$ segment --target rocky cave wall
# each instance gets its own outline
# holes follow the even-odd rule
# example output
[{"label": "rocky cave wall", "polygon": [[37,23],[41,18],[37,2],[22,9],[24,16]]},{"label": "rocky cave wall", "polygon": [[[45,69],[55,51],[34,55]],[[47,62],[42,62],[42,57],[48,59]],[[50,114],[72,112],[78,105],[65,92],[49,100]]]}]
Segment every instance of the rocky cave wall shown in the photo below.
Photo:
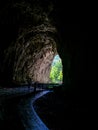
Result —
[{"label": "rocky cave wall", "polygon": [[[63,78],[65,86],[69,86],[73,87],[77,86],[81,86],[85,84],[96,82],[96,62],[95,64],[96,58],[95,59],[96,53],[95,49],[93,45],[88,44],[88,24],[82,22],[74,21],[77,17],[81,16],[81,19],[86,21],[86,10],[84,15],[80,13],[78,14],[74,11],[72,6],[68,8],[67,7],[68,4],[60,1],[50,0],[51,1],[45,0],[32,0],[25,1],[27,0],[17,1],[13,2],[6,3],[2,4],[0,14],[1,19],[0,24],[0,31],[2,35],[0,39],[0,82],[15,80],[19,82],[23,82],[26,80],[26,76],[30,77],[34,80],[40,80],[41,82],[48,81],[47,75],[49,74],[49,70],[48,66],[50,66],[50,62],[55,54],[56,50],[55,46],[57,46],[57,50],[62,60],[63,66]],[[38,47],[39,41],[41,46]],[[31,60],[32,62],[34,64],[31,64]],[[38,69],[35,68],[38,66]],[[28,55],[27,57],[24,55]]]},{"label": "rocky cave wall", "polygon": [[19,2],[15,2],[5,3],[3,8],[1,8],[1,20],[0,24],[2,36],[0,39],[0,80],[1,84],[5,84],[3,83],[9,84],[13,83],[17,84],[22,83],[26,83],[28,79],[30,79],[35,82],[36,81],[43,83],[48,83],[49,81],[49,76],[50,72],[51,64],[56,53],[57,53],[56,44],[56,38],[57,29],[52,25],[51,21],[48,16],[52,9],[52,7],[50,3],[46,8],[41,2],[37,3],[37,1],[32,1],[31,3],[26,1],[21,1]]}]

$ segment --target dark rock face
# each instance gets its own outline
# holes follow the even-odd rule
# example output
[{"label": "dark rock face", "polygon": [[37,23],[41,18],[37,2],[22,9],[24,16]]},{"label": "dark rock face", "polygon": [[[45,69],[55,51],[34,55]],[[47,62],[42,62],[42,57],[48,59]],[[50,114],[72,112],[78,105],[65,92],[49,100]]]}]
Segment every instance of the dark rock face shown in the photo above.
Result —
[{"label": "dark rock face", "polygon": [[[76,17],[71,15],[66,12],[67,10],[65,5],[63,2],[59,1],[56,2],[55,0],[51,1],[45,0],[32,0],[27,1],[25,0],[12,2],[9,0],[8,2],[2,3],[0,14],[1,19],[0,24],[0,31],[2,35],[0,39],[0,83],[13,81],[18,82],[26,82],[26,78],[27,76],[31,78],[35,81],[44,82],[48,82],[49,78],[49,74],[50,66],[52,60],[56,52],[56,47],[59,54],[62,60],[63,66],[63,78],[65,86],[70,86],[74,89],[74,86],[81,86],[81,82],[83,84],[91,82],[92,84],[96,82],[96,64],[95,59],[96,53],[95,46],[88,44],[88,27],[86,23],[76,24],[67,24],[67,17],[69,20],[68,14],[70,17],[70,21],[74,21],[72,20]],[[77,16],[79,15],[74,12]],[[84,16],[87,13],[85,12]],[[73,11],[73,7],[71,10]]]},{"label": "dark rock face", "polygon": [[[1,18],[2,20],[0,26],[1,24],[2,32],[3,32],[1,40],[2,43],[0,49],[1,47],[0,53],[1,51],[0,60],[1,58],[0,67],[0,74],[2,78],[0,78],[1,82],[5,82],[3,81],[5,80],[10,83],[10,82],[19,83],[26,83],[28,76],[32,81],[36,81],[40,82],[45,83],[49,82],[49,77],[50,69],[53,58],[57,52],[56,49],[56,42],[54,37],[57,32],[56,28],[52,25],[48,17],[48,14],[51,9],[50,7],[46,12],[46,9],[39,3],[34,2],[33,5],[29,3],[24,1],[25,2],[19,2],[8,4],[4,6],[4,10],[1,10]],[[4,32],[7,30],[7,33]],[[4,38],[7,37],[6,39]]]},{"label": "dark rock face", "polygon": [[[44,33],[47,33],[47,29],[45,32],[45,25],[41,25],[43,26],[42,30],[40,30],[40,26],[39,25],[37,29],[37,27],[33,29],[28,32],[28,29],[25,35],[25,33],[20,35],[20,36],[16,41],[16,42],[11,45],[5,52],[5,59],[4,64],[7,65],[7,63],[10,67],[13,63],[13,66],[11,67],[13,71],[12,74],[12,78],[14,81],[21,82],[25,82],[27,77],[31,78],[33,81],[37,81],[47,83],[49,80],[49,75],[51,64],[51,63],[56,52],[56,44],[53,38],[46,34]],[[32,31],[38,31],[35,33],[39,33],[33,36],[34,32]],[[31,37],[27,38],[28,34],[29,36],[31,33]],[[52,31],[51,28],[49,28],[50,30],[48,31]],[[43,34],[40,33],[43,32]]]}]

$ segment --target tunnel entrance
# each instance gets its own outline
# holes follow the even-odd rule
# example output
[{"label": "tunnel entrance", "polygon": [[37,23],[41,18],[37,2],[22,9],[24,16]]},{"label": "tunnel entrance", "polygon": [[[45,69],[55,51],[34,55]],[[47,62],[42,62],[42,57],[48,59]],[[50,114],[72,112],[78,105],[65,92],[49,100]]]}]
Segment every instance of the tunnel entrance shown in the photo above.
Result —
[{"label": "tunnel entrance", "polygon": [[56,55],[55,56],[51,65],[50,76],[50,83],[55,83],[62,84],[63,78],[63,73],[62,69],[63,71],[62,61],[59,55],[58,54]]}]

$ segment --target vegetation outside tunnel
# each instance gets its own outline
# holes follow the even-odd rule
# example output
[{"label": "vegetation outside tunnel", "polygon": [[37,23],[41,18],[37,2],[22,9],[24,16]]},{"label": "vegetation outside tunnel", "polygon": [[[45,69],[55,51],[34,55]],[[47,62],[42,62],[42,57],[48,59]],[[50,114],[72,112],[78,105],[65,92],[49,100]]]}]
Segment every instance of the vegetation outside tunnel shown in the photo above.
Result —
[{"label": "vegetation outside tunnel", "polygon": [[59,56],[60,55],[56,55],[54,58],[54,59],[51,66],[50,77],[50,82],[53,83],[62,83],[63,77],[62,66],[62,62]]}]

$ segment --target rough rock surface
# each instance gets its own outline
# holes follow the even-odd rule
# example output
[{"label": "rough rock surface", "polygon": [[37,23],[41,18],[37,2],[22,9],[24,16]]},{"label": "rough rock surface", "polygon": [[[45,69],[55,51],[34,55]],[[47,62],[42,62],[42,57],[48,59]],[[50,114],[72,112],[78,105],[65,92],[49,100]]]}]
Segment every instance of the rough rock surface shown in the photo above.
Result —
[{"label": "rough rock surface", "polygon": [[[95,91],[97,87],[96,86],[97,73],[96,72],[97,65],[96,61],[97,57],[97,47],[93,44],[88,43],[88,25],[86,22],[86,17],[88,13],[84,8],[84,14],[78,11],[74,12],[75,6],[71,6],[67,8],[67,4],[62,1],[50,0],[20,0],[22,1],[16,0],[15,1],[9,0],[0,1],[0,34],[1,34],[0,41],[0,84],[7,84],[11,82],[16,82],[20,83],[22,82],[26,82],[26,77],[32,78],[32,80],[37,81],[44,82],[48,82],[49,72],[51,62],[56,52],[55,46],[57,47],[57,51],[62,59],[63,69],[63,75],[64,89],[69,88],[72,94],[74,89],[76,90],[76,94],[84,95],[84,100],[90,98],[90,92],[92,92],[92,88],[90,86],[94,87],[94,96],[93,94],[94,99],[98,99],[95,97],[97,91]],[[81,19],[85,21],[85,23],[75,21],[74,23],[75,18],[77,18],[81,15]],[[76,13],[76,17],[75,16]]]},{"label": "rough rock surface", "polygon": [[[26,83],[29,77],[32,81],[37,81],[43,83],[48,83],[49,81],[49,76],[50,72],[51,64],[56,53],[57,53],[55,36],[57,32],[56,27],[51,24],[51,20],[48,17],[49,13],[52,9],[52,7],[50,3],[49,8],[44,7],[43,4],[34,2],[33,0],[33,3],[27,2],[25,1],[23,2],[19,1],[21,2],[6,3],[6,4],[2,10],[1,8],[1,21],[0,23],[2,31],[2,39],[1,37],[2,44],[0,48],[0,75],[2,75],[0,79],[1,83],[5,83],[4,82],[5,79],[7,84],[12,82],[15,83]],[[4,36],[5,37],[7,38],[5,40]]]}]

